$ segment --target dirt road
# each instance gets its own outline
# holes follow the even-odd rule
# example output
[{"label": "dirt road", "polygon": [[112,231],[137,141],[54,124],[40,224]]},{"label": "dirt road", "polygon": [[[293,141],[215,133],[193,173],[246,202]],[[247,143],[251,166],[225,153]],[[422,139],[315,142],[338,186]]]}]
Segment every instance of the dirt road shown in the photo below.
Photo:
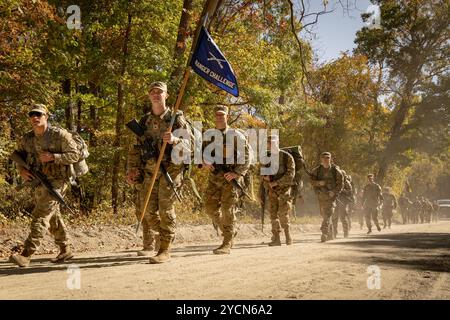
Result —
[{"label": "dirt road", "polygon": [[[39,254],[29,268],[17,268],[5,260],[0,260],[0,299],[450,299],[450,221],[419,225],[394,225],[392,229],[366,236],[364,231],[353,230],[350,239],[340,239],[323,244],[318,242],[319,233],[305,233],[295,234],[295,241],[293,246],[269,247],[264,243],[269,239],[250,240],[239,239],[230,256],[215,256],[210,251],[218,244],[213,242],[179,246],[174,249],[172,262],[160,265],[150,265],[147,258],[136,257],[134,251],[112,252],[108,254],[91,252],[80,254],[68,264],[58,265],[51,264],[48,260],[51,256]],[[67,269],[71,264],[79,268]]]}]

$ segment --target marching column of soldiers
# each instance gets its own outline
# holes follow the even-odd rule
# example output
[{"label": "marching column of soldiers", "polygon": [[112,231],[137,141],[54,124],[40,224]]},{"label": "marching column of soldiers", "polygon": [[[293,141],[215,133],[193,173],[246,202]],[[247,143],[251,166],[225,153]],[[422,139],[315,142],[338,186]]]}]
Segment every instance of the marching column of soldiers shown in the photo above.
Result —
[{"label": "marching column of soldiers", "polygon": [[[286,245],[292,245],[293,241],[290,228],[290,219],[297,194],[303,183],[297,179],[302,168],[308,175],[317,198],[322,219],[321,228],[321,243],[337,238],[339,220],[343,226],[343,238],[348,238],[351,228],[351,216],[356,215],[361,230],[366,223],[369,235],[372,231],[372,224],[381,232],[378,216],[381,209],[384,228],[391,228],[395,210],[399,210],[403,224],[432,222],[438,220],[437,209],[430,200],[419,196],[413,201],[404,192],[398,200],[389,187],[382,188],[375,180],[374,174],[367,174],[367,182],[361,193],[357,190],[351,176],[334,163],[330,152],[321,152],[319,165],[309,172],[302,161],[286,148],[280,149],[277,135],[269,135],[267,142],[267,156],[274,152],[279,164],[273,171],[269,165],[260,166],[270,170],[261,175],[260,191],[262,208],[268,208],[272,230],[271,247],[282,246],[281,235],[283,230]],[[150,85],[148,93],[152,109],[134,124],[133,132],[137,134],[136,144],[129,147],[128,154],[126,180],[136,191],[136,217],[142,220],[142,250],[137,251],[139,256],[148,256],[150,264],[169,262],[172,244],[176,233],[176,222],[175,201],[180,198],[178,191],[182,184],[184,164],[171,158],[172,150],[179,147],[189,153],[193,153],[194,133],[184,137],[174,135],[168,128],[191,130],[181,110],[174,115],[166,103],[168,97],[167,86],[164,82],[155,82]],[[10,157],[16,162],[18,171],[23,180],[34,188],[35,207],[33,211],[29,235],[24,244],[22,252],[11,255],[10,261],[21,267],[29,266],[32,255],[38,250],[46,232],[50,231],[60,249],[59,254],[51,261],[57,263],[64,262],[74,257],[65,225],[60,212],[60,204],[69,209],[63,198],[68,186],[74,175],[74,167],[83,159],[80,155],[80,140],[72,133],[62,128],[51,125],[48,121],[50,113],[45,105],[33,103],[28,114],[32,130],[25,134],[20,142],[18,150]],[[221,245],[213,250],[213,254],[230,254],[237,234],[237,213],[239,200],[245,194],[246,180],[249,175],[251,154],[247,138],[241,130],[229,127],[227,118],[229,111],[226,106],[217,106],[214,110],[216,130],[220,131],[222,139],[214,140],[214,145],[222,151],[221,155],[212,154],[212,159],[204,158],[200,168],[209,170],[208,183],[205,195],[205,211],[223,238]],[[168,145],[162,157],[161,166],[157,168],[160,147],[164,142]],[[148,193],[149,187],[153,182],[152,193]]]}]

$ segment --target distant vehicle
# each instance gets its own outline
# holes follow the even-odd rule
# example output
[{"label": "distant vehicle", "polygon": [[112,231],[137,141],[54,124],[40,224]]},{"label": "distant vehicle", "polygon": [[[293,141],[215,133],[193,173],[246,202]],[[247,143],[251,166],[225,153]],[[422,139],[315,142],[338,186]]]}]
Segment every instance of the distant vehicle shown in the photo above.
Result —
[{"label": "distant vehicle", "polygon": [[442,200],[437,200],[437,204],[439,208],[439,215],[441,218],[444,217],[450,217],[450,199],[440,199]]}]

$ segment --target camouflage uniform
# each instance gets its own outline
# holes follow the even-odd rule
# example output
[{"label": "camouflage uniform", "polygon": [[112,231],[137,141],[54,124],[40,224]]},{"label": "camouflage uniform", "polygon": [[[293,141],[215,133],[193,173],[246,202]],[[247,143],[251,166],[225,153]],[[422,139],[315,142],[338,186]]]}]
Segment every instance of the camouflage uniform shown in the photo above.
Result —
[{"label": "camouflage uniform", "polygon": [[[293,181],[295,174],[295,165],[294,158],[287,152],[279,149],[279,163],[278,170],[269,176],[270,178],[270,182],[277,182],[277,186],[271,188],[268,181],[263,180],[261,187],[264,188],[263,192],[268,194],[268,209],[270,216],[273,236],[272,241],[269,245],[281,245],[280,238],[281,227],[284,230],[286,238],[286,244],[292,244],[292,240],[290,234],[289,214],[292,208],[292,198],[291,194],[294,181]],[[266,167],[270,167],[269,163]]]},{"label": "camouflage uniform", "polygon": [[[175,237],[176,221],[176,216],[174,205],[176,198],[175,194],[171,187],[159,170],[154,185],[143,220],[143,241],[144,249],[153,249],[155,236],[158,232],[161,242],[171,243]],[[136,215],[140,218],[153,173],[155,171],[157,159],[156,157],[144,161],[142,149],[137,148],[146,138],[150,138],[158,145],[162,145],[162,135],[169,129],[172,111],[168,108],[163,114],[157,116],[150,112],[143,116],[139,123],[144,128],[145,132],[144,136],[137,139],[137,145],[131,145],[128,152],[127,171],[138,170],[140,174],[140,183],[136,185],[137,192]],[[171,153],[175,145],[179,143],[189,153],[191,149],[191,140],[184,138],[180,138],[174,145],[167,144],[164,156],[161,164],[168,172],[177,188],[181,186],[182,180],[183,164],[174,164],[171,158]],[[180,110],[177,114],[173,129],[187,129],[187,123],[181,111]]]},{"label": "camouflage uniform", "polygon": [[382,214],[383,218],[384,228],[386,228],[386,226],[390,228],[391,226],[393,214],[393,209],[394,211],[397,207],[397,200],[394,194],[393,194],[389,191],[384,193],[383,194],[383,199]]},{"label": "camouflage uniform", "polygon": [[[312,170],[311,175],[311,181],[319,201],[320,213],[323,219],[321,224],[322,238],[322,242],[324,239],[331,240],[333,236],[332,227],[330,221],[336,207],[336,200],[344,185],[344,179],[340,170],[336,165],[332,164],[330,168],[327,169],[320,165]],[[320,186],[321,181],[325,181],[325,186]],[[330,197],[329,192],[334,192],[334,196]]]},{"label": "camouflage uniform", "polygon": [[367,227],[370,234],[372,225],[371,222],[372,219],[379,232],[381,229],[378,222],[378,218],[379,208],[383,201],[382,191],[381,186],[374,182],[375,183],[369,183],[364,187],[363,194],[363,206],[365,213],[365,218]]},{"label": "camouflage uniform", "polygon": [[399,198],[398,203],[402,218],[402,223],[404,224],[409,223],[411,218],[409,215],[410,208],[412,204],[412,202],[404,195],[403,195]]},{"label": "camouflage uniform", "polygon": [[422,204],[419,198],[417,197],[415,201],[413,203],[413,207],[410,213],[411,213],[412,219],[412,223],[417,224],[419,223],[419,217],[421,213],[422,205]]},{"label": "camouflage uniform", "polygon": [[[205,197],[205,212],[212,220],[214,225],[220,229],[224,238],[221,246],[213,251],[217,254],[228,253],[231,248],[233,239],[236,233],[235,227],[236,221],[236,213],[238,209],[238,204],[241,191],[235,187],[225,179],[223,170],[215,170],[209,173],[208,182]],[[225,164],[227,171],[234,172],[240,176],[235,180],[242,186],[244,185],[244,177],[250,167],[249,148],[247,140],[245,136],[241,131],[227,127],[226,129],[222,130],[223,138],[223,160],[222,164]],[[243,164],[236,163],[238,158],[237,149],[241,143],[244,147]],[[229,152],[234,152],[235,163],[227,163],[226,157]],[[220,165],[214,164],[217,169]],[[230,147],[234,147],[233,151]]]},{"label": "camouflage uniform", "polygon": [[[68,180],[70,176],[70,164],[77,162],[79,158],[77,146],[70,133],[64,129],[55,127],[49,126],[43,136],[37,137],[32,130],[22,138],[18,152],[26,156],[26,162],[35,170],[39,170],[46,175],[52,186],[64,196],[66,190],[68,186]],[[42,185],[38,185],[35,190],[35,207],[32,213],[31,231],[25,242],[24,251],[31,256],[38,249],[45,234],[48,229],[55,238],[55,242],[63,251],[69,244],[69,240],[67,234],[66,227],[61,217],[60,212],[59,204],[48,192]],[[38,159],[39,153],[46,151],[53,153],[55,160],[51,162],[41,163]]]},{"label": "camouflage uniform", "polygon": [[352,186],[350,182],[345,174],[343,174],[344,187],[337,200],[336,207],[335,211],[334,211],[332,216],[333,232],[334,239],[338,233],[338,222],[340,218],[342,224],[344,235],[344,237],[348,237],[349,229],[349,220],[348,207],[350,203],[352,203],[353,194],[352,191]]}]

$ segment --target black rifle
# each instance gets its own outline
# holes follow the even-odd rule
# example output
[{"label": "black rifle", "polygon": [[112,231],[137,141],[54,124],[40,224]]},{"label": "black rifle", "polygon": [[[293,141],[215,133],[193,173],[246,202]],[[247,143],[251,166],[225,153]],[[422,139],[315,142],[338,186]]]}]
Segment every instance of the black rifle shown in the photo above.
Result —
[{"label": "black rifle", "polygon": [[[159,155],[157,142],[150,138],[146,138],[141,145],[135,145],[134,147],[138,149],[142,150],[142,160],[146,161],[152,158],[158,158]],[[174,183],[170,175],[167,171],[165,167],[161,164],[160,166],[160,170],[162,174],[171,188],[177,198],[179,202],[182,202],[181,197],[177,191]],[[131,121],[126,124],[127,128],[131,130],[136,136],[141,137],[144,135],[145,131],[137,121],[136,119],[132,119]]]},{"label": "black rifle", "polygon": [[18,165],[28,170],[35,178],[30,184],[32,186],[36,186],[41,183],[46,189],[50,195],[52,197],[61,205],[66,208],[74,215],[76,215],[69,206],[65,202],[62,195],[56,190],[54,188],[50,182],[45,174],[38,170],[33,170],[26,162],[22,156],[18,151],[15,151],[8,157]]},{"label": "black rifle", "polygon": [[[214,168],[213,173],[213,174],[217,174],[221,172],[222,172],[225,174],[231,172],[233,172],[232,171],[227,164],[212,164]],[[250,200],[254,201],[254,200],[245,190],[236,180],[237,179],[233,179],[229,181],[234,187],[240,189],[246,197],[247,196]]]}]

